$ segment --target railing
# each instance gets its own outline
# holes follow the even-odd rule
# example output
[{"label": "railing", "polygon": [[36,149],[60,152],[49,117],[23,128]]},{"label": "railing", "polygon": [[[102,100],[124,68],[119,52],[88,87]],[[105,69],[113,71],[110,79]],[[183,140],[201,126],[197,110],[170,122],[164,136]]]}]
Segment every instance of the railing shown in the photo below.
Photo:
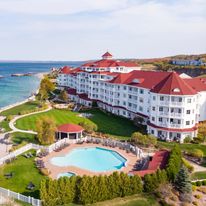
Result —
[{"label": "railing", "polygon": [[14,158],[19,155],[20,155],[25,152],[31,149],[35,149],[36,150],[46,148],[43,146],[38,145],[34,144],[30,144],[32,143],[28,144],[16,150],[1,158],[0,159],[0,165],[4,164],[7,160],[10,160]]},{"label": "railing", "polygon": [[14,192],[4,188],[0,187],[0,194],[6,197],[13,198],[21,201],[24,202],[28,203],[34,206],[41,206],[42,204],[41,205],[41,200],[33,198],[33,197],[23,195],[19,193]]}]

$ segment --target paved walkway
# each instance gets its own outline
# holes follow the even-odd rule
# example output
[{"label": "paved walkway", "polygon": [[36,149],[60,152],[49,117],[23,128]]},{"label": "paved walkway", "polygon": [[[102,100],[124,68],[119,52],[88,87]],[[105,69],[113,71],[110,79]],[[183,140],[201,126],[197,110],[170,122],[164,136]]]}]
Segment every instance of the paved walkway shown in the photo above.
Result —
[{"label": "paved walkway", "polygon": [[187,159],[187,160],[194,168],[194,172],[198,172],[205,171],[206,173],[206,167],[201,166]]},{"label": "paved walkway", "polygon": [[22,130],[15,127],[15,125],[16,121],[27,116],[28,116],[41,113],[47,112],[53,108],[49,105],[49,107],[45,110],[35,112],[23,115],[17,116],[14,118],[9,122],[9,126],[12,130],[14,132],[19,132],[33,134],[37,134],[37,133],[31,130]]}]

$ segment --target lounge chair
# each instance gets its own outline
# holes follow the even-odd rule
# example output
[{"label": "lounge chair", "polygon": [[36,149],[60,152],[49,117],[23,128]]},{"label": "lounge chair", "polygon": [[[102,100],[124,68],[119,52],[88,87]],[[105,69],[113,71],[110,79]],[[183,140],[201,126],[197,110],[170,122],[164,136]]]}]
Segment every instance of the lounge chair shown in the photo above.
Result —
[{"label": "lounge chair", "polygon": [[25,156],[23,157],[30,158],[30,156],[26,153],[22,155]]},{"label": "lounge chair", "polygon": [[4,174],[4,176],[7,178],[5,179],[9,179],[13,177],[14,173],[12,172],[8,173]]},{"label": "lounge chair", "polygon": [[30,182],[27,187],[28,190],[33,190],[35,187],[35,185],[31,182]]}]

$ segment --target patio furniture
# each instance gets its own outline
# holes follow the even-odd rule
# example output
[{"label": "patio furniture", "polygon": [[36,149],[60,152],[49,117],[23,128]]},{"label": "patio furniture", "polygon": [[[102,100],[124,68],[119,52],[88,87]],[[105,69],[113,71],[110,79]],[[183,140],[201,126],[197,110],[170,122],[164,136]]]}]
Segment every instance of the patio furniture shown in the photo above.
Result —
[{"label": "patio furniture", "polygon": [[4,176],[7,178],[5,179],[9,179],[13,177],[14,173],[12,172],[8,173],[4,174]]},{"label": "patio furniture", "polygon": [[33,190],[35,187],[35,185],[31,182],[30,182],[27,187],[28,190]]}]

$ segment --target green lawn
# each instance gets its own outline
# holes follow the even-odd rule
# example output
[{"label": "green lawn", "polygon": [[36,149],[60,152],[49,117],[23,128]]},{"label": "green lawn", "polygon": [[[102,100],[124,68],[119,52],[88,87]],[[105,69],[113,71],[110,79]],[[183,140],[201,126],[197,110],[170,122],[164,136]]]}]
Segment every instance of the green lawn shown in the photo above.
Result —
[{"label": "green lawn", "polygon": [[166,142],[158,141],[158,145],[164,148],[166,148],[170,149],[174,147],[174,145],[178,144],[180,147],[182,151],[184,151],[188,152],[193,150],[194,149],[201,149],[203,151],[205,158],[206,156],[206,145],[196,144],[182,144],[171,142]]},{"label": "green lawn", "polygon": [[63,124],[68,123],[72,123],[77,124],[83,121],[87,121],[91,122],[91,121],[85,118],[79,117],[78,114],[68,110],[64,110],[52,109],[52,110],[38,114],[31,115],[18,120],[17,119],[16,126],[17,128],[27,130],[36,130],[36,123],[37,119],[41,118],[44,116],[46,116],[55,120],[57,126]]},{"label": "green lawn", "polygon": [[86,112],[91,113],[94,115],[89,119],[81,117],[79,117],[78,114],[71,111],[65,110],[60,110],[54,109],[47,112],[33,115],[25,117],[21,119],[17,120],[16,125],[17,128],[27,130],[34,130],[35,132],[35,126],[37,119],[43,117],[43,116],[47,116],[54,119],[57,125],[59,125],[67,123],[72,123],[77,124],[81,122],[81,121],[85,121],[94,122],[98,127],[98,131],[104,133],[109,134],[122,139],[126,137],[126,139],[130,138],[132,133],[138,130],[138,128],[137,127],[133,125],[132,121],[129,120],[125,118],[119,117],[116,116],[111,114],[107,114],[99,110],[91,110]]},{"label": "green lawn", "polygon": [[21,144],[23,141],[31,143],[37,143],[39,142],[35,139],[35,135],[34,134],[30,134],[24,133],[16,132],[11,134],[11,139],[13,143],[17,144]]},{"label": "green lawn", "polygon": [[[125,118],[111,114],[112,113],[106,113],[100,110],[88,110],[90,111],[86,111],[86,113],[90,113],[93,115],[90,119],[98,126],[98,131],[104,133],[109,134],[114,136],[118,136],[120,138],[124,139],[124,137],[129,138],[130,138],[132,133],[138,131],[136,130],[140,130],[133,124],[133,122]],[[143,126],[142,129],[143,130],[144,130]]]},{"label": "green lawn", "polygon": [[191,179],[193,180],[200,179],[206,179],[206,171],[202,172],[196,172],[191,175]]},{"label": "green lawn", "polygon": [[[21,155],[17,157],[17,160],[15,160],[11,163],[5,165],[0,168],[0,186],[25,195],[34,197],[39,198],[39,189],[40,181],[45,177],[39,173],[39,171],[36,167],[34,162],[34,158],[35,157],[27,159]],[[35,184],[36,187],[34,191],[30,191],[26,189],[26,188],[30,181],[34,184]],[[3,174],[9,173],[14,171],[14,176],[10,179],[6,179]]]},{"label": "green lawn", "polygon": [[[122,198],[118,198],[111,200],[106,201],[93,204],[90,205],[93,206],[160,206],[160,205],[157,201],[152,195],[147,194],[144,194],[140,195],[135,195]],[[68,206],[79,206],[76,204],[68,204],[70,205],[65,205]]]},{"label": "green lawn", "polygon": [[39,103],[35,101],[31,101],[33,102],[28,102],[18,106],[12,108],[7,110],[3,111],[0,115],[5,116],[13,115],[17,115],[20,113],[18,112],[27,111],[31,111],[35,109],[39,106]]},{"label": "green lawn", "polygon": [[1,123],[0,121],[0,128],[4,128],[4,132],[11,131],[10,127],[9,126],[9,121],[5,120],[4,119]]}]

